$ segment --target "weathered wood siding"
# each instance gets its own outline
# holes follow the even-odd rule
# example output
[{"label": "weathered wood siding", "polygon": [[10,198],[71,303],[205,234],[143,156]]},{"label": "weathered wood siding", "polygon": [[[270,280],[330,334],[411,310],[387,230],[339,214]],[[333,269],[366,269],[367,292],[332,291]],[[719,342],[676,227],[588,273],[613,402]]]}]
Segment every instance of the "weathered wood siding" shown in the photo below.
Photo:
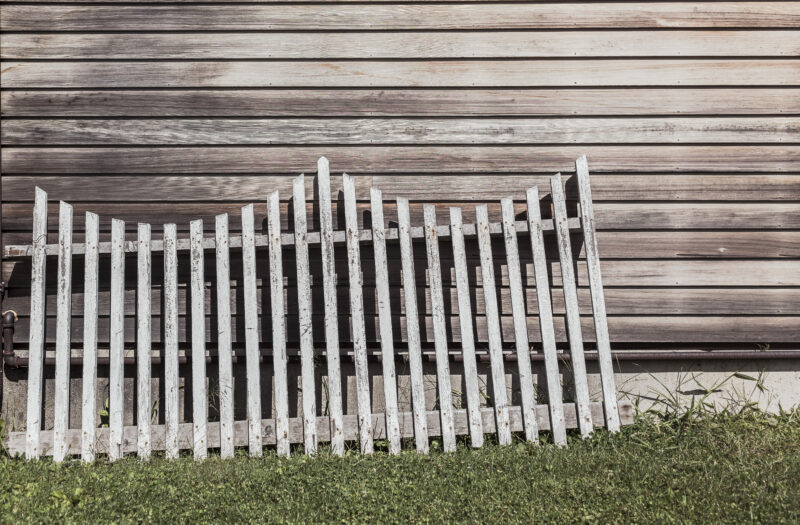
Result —
[{"label": "weathered wood siding", "polygon": [[[109,241],[112,217],[124,220],[129,241],[136,238],[136,220],[153,223],[153,240],[162,238],[162,223],[177,222],[179,237],[188,237],[190,220],[202,219],[208,236],[213,236],[214,215],[229,211],[231,234],[241,232],[240,206],[254,201],[256,232],[267,232],[267,196],[279,189],[283,229],[292,229],[292,180],[300,173],[315,177],[318,156],[327,156],[332,167],[333,227],[345,229],[340,172],[352,174],[359,225],[371,228],[369,185],[382,189],[387,221],[397,222],[396,196],[409,198],[412,224],[423,225],[423,204],[434,202],[439,223],[449,225],[448,205],[464,205],[464,222],[476,221],[474,205],[490,200],[489,220],[501,221],[500,199],[511,195],[518,219],[524,217],[526,188],[536,184],[543,198],[550,193],[549,176],[559,171],[569,178],[578,155],[588,154],[611,344],[635,346],[734,343],[746,346],[800,342],[800,2],[541,2],[513,3],[275,2],[130,4],[65,2],[2,4],[2,225],[5,244],[30,243],[35,185],[50,193],[49,242],[57,240],[57,198],[73,203],[75,242],[84,242],[86,210],[100,215],[100,239]],[[5,305],[18,311],[17,346],[26,346],[29,323],[30,263],[6,261],[2,269],[11,286]],[[450,243],[440,245],[444,310],[448,333],[459,342],[457,282]],[[502,241],[493,244],[501,331],[506,342],[513,340],[512,298]],[[487,348],[486,308],[477,245],[467,245],[467,266],[480,348]],[[243,256],[234,250],[230,259],[233,344],[245,344]],[[380,331],[372,249],[364,245],[363,283],[366,335],[372,342]],[[573,244],[584,340],[594,342],[585,248],[579,238]],[[414,249],[423,343],[432,343],[434,325],[423,245]],[[530,244],[519,243],[530,340],[540,342]],[[313,338],[325,339],[321,253],[310,249]],[[294,250],[286,250],[284,264],[289,310],[286,336],[294,349],[299,345]],[[185,300],[190,281],[189,260],[181,256],[178,276],[178,340],[187,342],[192,323]],[[350,340],[346,249],[336,251],[341,339]],[[109,260],[100,258],[98,343],[109,344]],[[390,243],[387,250],[392,312],[404,313],[399,246]],[[153,255],[153,344],[161,345],[163,260]],[[83,340],[83,264],[75,264],[72,339]],[[135,264],[126,265],[125,336],[132,345],[135,332]],[[206,253],[206,305],[208,338],[215,343],[214,253]],[[47,264],[47,344],[55,343],[56,265]],[[256,301],[269,301],[270,290],[265,251],[258,251]],[[564,295],[558,287],[552,295],[557,340],[566,341]],[[553,282],[561,287],[555,238],[545,238]],[[269,314],[258,319],[260,339],[271,342]],[[320,230],[318,211],[309,205],[309,230]],[[405,321],[395,320],[394,339],[406,341]],[[577,195],[574,177],[566,186],[574,215]],[[308,183],[306,200],[315,198]]]}]

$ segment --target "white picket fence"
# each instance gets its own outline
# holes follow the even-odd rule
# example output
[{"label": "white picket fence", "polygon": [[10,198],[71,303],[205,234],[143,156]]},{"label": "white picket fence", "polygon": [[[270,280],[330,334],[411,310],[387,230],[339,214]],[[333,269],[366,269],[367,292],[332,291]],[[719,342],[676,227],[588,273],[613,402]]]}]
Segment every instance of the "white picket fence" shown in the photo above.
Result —
[{"label": "white picket fence", "polygon": [[[293,443],[303,443],[306,455],[316,453],[319,442],[329,442],[332,453],[342,455],[347,441],[357,441],[362,454],[372,453],[375,439],[386,439],[391,453],[399,453],[404,438],[413,438],[417,451],[428,453],[430,436],[440,436],[444,452],[455,450],[458,435],[469,435],[472,447],[481,447],[486,433],[495,433],[501,446],[512,442],[512,432],[524,432],[524,440],[537,442],[540,430],[550,430],[557,445],[566,445],[566,428],[577,427],[584,437],[603,422],[612,433],[631,420],[631,405],[617,402],[586,158],[576,160],[581,218],[568,218],[561,174],[551,177],[554,219],[542,221],[537,186],[527,190],[527,221],[516,222],[512,198],[501,200],[502,223],[490,223],[486,204],[476,208],[476,224],[462,224],[462,208],[450,208],[450,225],[438,225],[434,206],[425,205],[423,227],[411,225],[408,200],[397,197],[398,228],[385,228],[381,190],[370,188],[372,229],[358,229],[354,180],[342,175],[346,230],[333,231],[328,160],[318,161],[320,232],[307,232],[306,182],[302,174],[293,182],[294,232],[281,233],[279,192],[269,195],[267,235],[256,235],[252,203],[241,209],[242,234],[229,236],[227,213],[216,217],[216,237],[204,237],[202,220],[191,222],[189,239],[178,239],[176,225],[164,225],[163,240],[152,240],[150,225],[139,223],[137,242],[125,241],[125,222],[112,220],[111,242],[99,242],[99,216],[86,212],[85,243],[72,243],[72,206],[60,202],[58,245],[47,245],[47,194],[36,188],[32,246],[9,246],[5,252],[32,258],[27,416],[26,432],[10,432],[7,449],[33,459],[49,454],[58,462],[74,454],[89,462],[103,452],[112,462],[130,451],[145,459],[155,450],[163,450],[170,459],[189,447],[198,460],[217,448],[222,457],[232,457],[235,447],[248,445],[250,456],[260,456],[265,445],[276,445],[278,454],[288,457]],[[439,410],[426,411],[422,350],[413,259],[414,241],[424,239],[427,255],[439,400],[452,399],[449,351],[438,239],[450,239],[454,264],[467,410],[440,403]],[[603,403],[590,402],[569,230],[583,230],[603,397]],[[563,403],[543,233],[555,229],[562,276],[576,403]],[[385,412],[372,412],[362,288],[360,243],[373,244]],[[296,259],[303,417],[289,418],[286,322],[282,247],[293,247]],[[411,392],[411,412],[399,412],[386,242],[399,242]],[[478,240],[493,391],[491,407],[481,407],[465,244],[465,237]],[[334,248],[346,243],[351,327],[356,380],[357,416],[343,413]],[[241,250],[244,293],[247,421],[235,421],[232,367],[230,249]],[[509,406],[491,238],[501,235],[504,239],[522,406]],[[256,279],[256,248],[268,246],[270,279],[271,312],[274,417],[262,420],[260,355]],[[179,421],[178,251],[190,251],[192,422]],[[82,390],[82,417],[79,428],[69,420],[70,390],[72,256],[81,254],[85,263]],[[151,255],[163,251],[163,340],[164,425],[151,425]],[[519,251],[529,247],[532,252],[549,405],[536,405]],[[98,428],[97,384],[99,255],[111,253],[108,427]],[[124,426],[125,266],[136,252],[137,276],[136,345],[137,426]],[[54,419],[52,430],[42,430],[45,335],[45,266],[49,256],[58,257]],[[216,253],[217,335],[219,399],[219,421],[208,422],[204,256],[213,249]],[[316,403],[315,353],[311,318],[315,308],[324,310],[328,415],[321,415]],[[320,244],[325,304],[312,306],[308,244]]]}]

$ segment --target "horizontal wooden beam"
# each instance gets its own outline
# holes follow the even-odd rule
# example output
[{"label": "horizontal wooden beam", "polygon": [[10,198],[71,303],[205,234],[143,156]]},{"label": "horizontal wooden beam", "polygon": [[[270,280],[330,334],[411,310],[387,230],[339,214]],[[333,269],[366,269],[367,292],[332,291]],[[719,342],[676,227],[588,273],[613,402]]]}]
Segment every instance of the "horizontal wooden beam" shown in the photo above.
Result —
[{"label": "horizontal wooden beam", "polygon": [[417,89],[243,89],[75,90],[5,90],[0,93],[0,106],[3,117],[176,117],[337,117],[482,116],[576,116],[719,115],[800,114],[800,90],[795,88],[731,88],[637,89],[633,88],[565,89]]},{"label": "horizontal wooden beam", "polygon": [[[12,245],[4,247],[3,258],[28,257],[32,256],[32,245]],[[281,233],[281,244],[290,247],[295,247],[295,235],[291,233]],[[372,229],[363,229],[358,231],[359,242],[372,242]],[[255,247],[265,247],[269,245],[268,235],[258,233],[255,237]],[[215,250],[217,241],[212,237],[205,237],[202,242],[203,250]],[[188,251],[190,247],[190,240],[186,238],[177,239],[176,247],[178,251]],[[320,232],[309,232],[306,236],[306,243],[311,244],[320,244]],[[333,231],[333,242],[342,244],[346,242],[345,230]],[[425,235],[422,226],[411,227],[411,234],[413,239],[424,239]],[[136,253],[138,249],[138,243],[134,241],[125,241],[124,248],[125,253]],[[242,248],[242,236],[230,236],[229,241],[229,248]],[[398,240],[398,228],[386,228],[385,233],[386,240]],[[477,236],[475,224],[466,224],[464,228],[464,236],[473,237]],[[450,238],[450,226],[440,225],[437,229],[440,238]],[[111,253],[111,242],[101,242],[98,246],[98,253],[105,254]],[[502,223],[489,223],[490,233],[494,235],[502,234]],[[163,240],[153,240],[151,244],[151,252],[163,252]],[[59,244],[48,244],[45,249],[48,256],[54,256],[58,254]],[[72,246],[72,255],[80,255],[85,253],[85,244],[78,243]],[[569,228],[575,230],[581,230],[581,223],[578,217],[569,218]],[[516,221],[517,233],[524,233],[528,231],[527,221]],[[545,232],[554,230],[553,220],[542,220],[542,228]]]},{"label": "horizontal wooden beam", "polygon": [[797,28],[800,24],[800,7],[792,2],[669,2],[563,3],[541,2],[513,3],[476,2],[464,3],[415,2],[392,5],[356,5],[359,1],[340,4],[328,0],[317,5],[163,5],[134,6],[4,5],[0,25],[4,31],[209,31],[386,30],[462,29],[659,28]]},{"label": "horizontal wooden beam", "polygon": [[570,31],[503,32],[363,33],[344,32],[326,33],[263,33],[254,38],[252,33],[134,33],[94,34],[42,34],[32,33],[0,34],[0,57],[4,60],[54,59],[82,60],[87,59],[225,59],[325,59],[474,58],[675,57],[738,57],[757,56],[782,57],[800,55],[800,31],[752,31],[742,32],[708,31]]},{"label": "horizontal wooden beam", "polygon": [[[9,455],[13,456],[24,453],[26,432],[10,432],[7,440],[4,444]],[[123,452],[128,453],[137,451],[138,427],[126,426],[123,431]],[[180,423],[178,435],[178,445],[180,449],[191,449],[193,445],[192,423]],[[248,421],[235,421],[234,426],[234,446],[244,447],[248,445]],[[302,417],[289,418],[289,442],[302,443],[304,438]],[[262,445],[276,445],[275,419],[262,419]],[[346,440],[351,441],[358,439],[358,415],[344,415],[344,434]],[[456,435],[465,435],[469,433],[466,410],[453,409],[454,425]],[[165,425],[152,425],[151,444],[153,450],[165,450]],[[399,417],[401,437],[414,438],[412,412],[400,412]],[[633,424],[635,411],[631,402],[620,399],[619,408],[621,423],[625,425]],[[429,436],[441,436],[441,419],[438,411],[427,411],[427,418]],[[539,430],[550,430],[549,405],[536,405],[536,417]],[[375,439],[386,439],[385,418],[384,414],[372,414],[373,435]],[[484,433],[495,433],[495,409],[490,407],[481,409]],[[207,447],[220,448],[220,430],[218,422],[208,422]],[[328,416],[317,416],[317,434],[320,441],[330,441],[330,422]],[[70,454],[79,454],[82,436],[80,429],[69,429],[67,439]],[[511,432],[519,432],[524,429],[520,407],[509,407]],[[42,455],[52,455],[53,441],[53,430],[41,431],[40,440]],[[103,454],[108,451],[108,428],[97,428],[96,452]],[[564,403],[565,424],[567,428],[577,428],[575,405],[571,403]],[[603,403],[593,402],[590,407],[594,421],[600,422],[604,421]]]},{"label": "horizontal wooden beam", "polygon": [[490,118],[471,119],[461,118],[434,119],[380,118],[358,119],[240,119],[79,119],[13,119],[5,120],[0,138],[5,146],[82,145],[144,146],[181,145],[268,145],[343,144],[362,145],[463,144],[467,145],[631,143],[800,143],[800,117],[782,117],[718,117],[526,119]]},{"label": "horizontal wooden beam", "polygon": [[3,88],[112,88],[285,87],[542,87],[655,86],[797,86],[800,73],[800,59],[636,59],[556,60],[542,59],[500,60],[308,61],[117,61],[113,62],[25,61],[8,61],[3,64]]}]

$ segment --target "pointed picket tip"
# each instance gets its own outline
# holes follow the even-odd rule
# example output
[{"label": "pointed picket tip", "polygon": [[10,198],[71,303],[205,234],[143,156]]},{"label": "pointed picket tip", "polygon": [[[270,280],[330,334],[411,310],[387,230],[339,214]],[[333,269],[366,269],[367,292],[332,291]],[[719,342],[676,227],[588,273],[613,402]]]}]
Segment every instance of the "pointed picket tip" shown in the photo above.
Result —
[{"label": "pointed picket tip", "polygon": [[96,221],[100,218],[99,217],[98,215],[92,212],[88,211],[85,212],[85,217],[87,221]]},{"label": "pointed picket tip", "polygon": [[71,211],[72,209],[72,205],[62,200],[60,200],[59,203],[60,210],[67,210]]},{"label": "pointed picket tip", "polygon": [[35,188],[35,197],[38,201],[38,199],[43,199],[47,200],[47,196],[48,196],[47,192],[45,191],[41,188],[37,186]]},{"label": "pointed picket tip", "polygon": [[329,162],[327,158],[323,156],[321,156],[318,160],[317,162],[318,172],[326,172],[326,174],[329,170]]},{"label": "pointed picket tip", "polygon": [[246,205],[241,208],[241,212],[244,214],[245,213],[253,213],[254,205],[255,204],[251,203]]},{"label": "pointed picket tip", "polygon": [[124,228],[125,222],[125,221],[120,219],[112,218],[112,228],[115,227],[115,226]]},{"label": "pointed picket tip", "polygon": [[588,169],[588,164],[587,157],[584,153],[584,155],[582,155],[576,159],[575,164],[577,169]]},{"label": "pointed picket tip", "polygon": [[218,224],[222,221],[226,222],[227,224],[228,218],[228,213],[223,213],[215,216],[215,220]]}]

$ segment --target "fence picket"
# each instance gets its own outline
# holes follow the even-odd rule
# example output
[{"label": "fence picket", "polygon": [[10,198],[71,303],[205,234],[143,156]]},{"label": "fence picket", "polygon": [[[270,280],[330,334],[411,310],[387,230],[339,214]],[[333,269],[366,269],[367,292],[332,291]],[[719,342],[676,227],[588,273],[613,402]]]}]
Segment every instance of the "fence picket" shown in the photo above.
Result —
[{"label": "fence picket", "polygon": [[288,413],[288,385],[283,282],[281,235],[280,228],[280,207],[279,194],[277,190],[270,195],[268,204],[269,265],[271,300],[273,351],[274,389],[275,409],[275,427],[278,455],[289,457],[290,451]]},{"label": "fence picket", "polygon": [[56,344],[54,421],[54,443],[53,458],[55,462],[62,462],[67,454],[67,434],[69,427],[70,371],[71,345],[71,309],[72,295],[71,291],[72,275],[72,242],[73,210],[71,206],[61,200],[59,208],[59,244],[57,290],[57,311]]},{"label": "fence picket", "polygon": [[456,280],[462,353],[468,417],[471,444],[474,449],[482,446],[484,440],[480,401],[480,396],[475,351],[469,281],[466,260],[466,255],[461,208],[451,206],[450,211],[451,236]]},{"label": "fence picket", "polygon": [[26,459],[38,459],[42,452],[40,444],[42,400],[43,394],[43,367],[45,327],[45,293],[46,271],[47,219],[47,193],[36,186],[33,217],[31,262],[32,266],[31,281],[31,291],[28,382],[26,426]]},{"label": "fence picket", "polygon": [[576,167],[581,213],[581,219],[586,255],[598,355],[605,410],[606,425],[609,431],[618,432],[620,428],[619,413],[610,344],[605,303],[594,220],[592,200],[587,159],[585,155],[576,160]]},{"label": "fence picket", "polygon": [[262,444],[261,411],[260,353],[258,327],[255,242],[254,223],[254,208],[253,203],[243,207],[241,211],[244,302],[246,361],[248,438],[249,454],[254,457],[261,457],[263,449]]},{"label": "fence picket", "polygon": [[98,296],[98,269],[99,217],[94,213],[86,212],[85,223],[85,252],[84,259],[85,263],[84,274],[84,327],[82,393],[82,424],[81,457],[84,462],[92,462],[95,458],[95,448],[97,420],[96,393],[97,367]]},{"label": "fence picket", "polygon": [[324,156],[318,160],[318,191],[319,205],[321,253],[323,269],[324,314],[327,367],[327,397],[330,420],[331,450],[335,455],[344,455],[344,426],[343,417],[339,347],[337,300],[332,218],[329,164]]},{"label": "fence picket", "polygon": [[551,422],[550,426],[555,444],[560,445],[566,445],[567,441],[559,369],[553,321],[548,270],[542,228],[538,189],[535,185],[527,191],[527,203],[528,223],[531,241],[539,316],[539,324],[544,356],[548,395],[548,402]]},{"label": "fence picket", "polygon": [[138,437],[137,441],[138,445],[137,452],[140,459],[149,459],[151,452],[151,323],[151,230],[150,224],[138,223],[137,262],[137,307],[136,312],[137,334],[137,398],[138,404],[137,415]]},{"label": "fence picket", "polygon": [[501,200],[502,219],[506,253],[509,284],[511,295],[513,323],[517,356],[518,374],[522,404],[522,414],[526,437],[527,441],[538,442],[538,429],[536,419],[536,398],[534,390],[526,316],[526,307],[521,274],[513,202],[512,198],[505,198]]},{"label": "fence picket", "polygon": [[414,270],[413,245],[410,222],[409,204],[406,198],[397,197],[398,235],[401,253],[401,260],[406,319],[406,327],[411,386],[415,444],[418,452],[427,454],[429,449],[427,419],[423,377],[417,298]]},{"label": "fence picket", "polygon": [[389,286],[388,267],[386,248],[382,193],[378,188],[372,187],[370,192],[371,198],[371,213],[376,291],[377,295],[383,376],[385,420],[385,424],[390,453],[397,454],[401,451],[401,439],[397,400],[397,387],[391,311],[391,302]]},{"label": "fence picket", "polygon": [[502,343],[497,303],[488,216],[488,209],[486,205],[476,206],[476,227],[479,247],[486,316],[491,369],[492,373],[493,393],[498,441],[500,445],[511,445],[511,434],[502,350]]},{"label": "fence picket", "polygon": [[234,408],[232,362],[231,308],[230,301],[230,270],[228,213],[215,216],[216,267],[217,313],[218,343],[218,376],[220,432],[220,457],[225,458],[232,458],[234,454]]},{"label": "fence picket", "polygon": [[561,174],[556,174],[551,179],[551,192],[553,203],[554,218],[562,277],[562,284],[565,301],[568,333],[573,371],[580,431],[583,437],[589,436],[592,431],[592,417],[589,408],[589,395],[585,361],[583,351],[583,343],[577,297],[576,283],[574,273],[566,206]]},{"label": "fence picket", "polygon": [[190,221],[191,309],[192,320],[191,325],[191,357],[192,387],[193,451],[195,459],[203,459],[207,457],[207,407],[205,353],[205,306],[204,252],[202,244],[203,234],[203,220]]},{"label": "fence picket", "polygon": [[441,277],[441,265],[439,253],[438,236],[435,208],[432,204],[425,204],[423,212],[429,275],[429,281],[433,318],[434,340],[436,358],[437,378],[439,398],[439,409],[441,420],[441,429],[443,449],[446,453],[456,450],[456,443],[452,405],[452,390],[447,342],[447,333]]},{"label": "fence picket", "polygon": [[369,385],[369,371],[367,357],[366,338],[364,314],[362,280],[359,241],[359,232],[356,213],[355,188],[353,179],[346,174],[342,174],[344,198],[349,277],[349,290],[351,309],[351,317],[356,376],[357,401],[359,417],[359,441],[362,454],[369,454],[373,452],[373,438],[371,404]]},{"label": "fence picket", "polygon": [[178,436],[179,432],[179,390],[178,347],[178,319],[177,258],[177,229],[175,224],[165,224],[163,233],[164,265],[164,360],[165,400],[164,404],[165,424],[165,449],[167,458],[177,458],[179,454]]},{"label": "fence picket", "polygon": [[109,444],[108,455],[109,461],[115,461],[123,456],[123,421],[124,399],[124,353],[125,349],[124,328],[125,280],[125,225],[124,221],[112,219],[111,274],[110,320],[109,373]]},{"label": "fence picket", "polygon": [[312,327],[312,306],[310,282],[310,272],[307,241],[307,223],[304,174],[302,174],[293,181],[293,196],[295,247],[300,340],[302,400],[303,410],[304,444],[305,453],[310,455],[317,452],[317,444],[316,401],[314,355],[314,345]]}]

